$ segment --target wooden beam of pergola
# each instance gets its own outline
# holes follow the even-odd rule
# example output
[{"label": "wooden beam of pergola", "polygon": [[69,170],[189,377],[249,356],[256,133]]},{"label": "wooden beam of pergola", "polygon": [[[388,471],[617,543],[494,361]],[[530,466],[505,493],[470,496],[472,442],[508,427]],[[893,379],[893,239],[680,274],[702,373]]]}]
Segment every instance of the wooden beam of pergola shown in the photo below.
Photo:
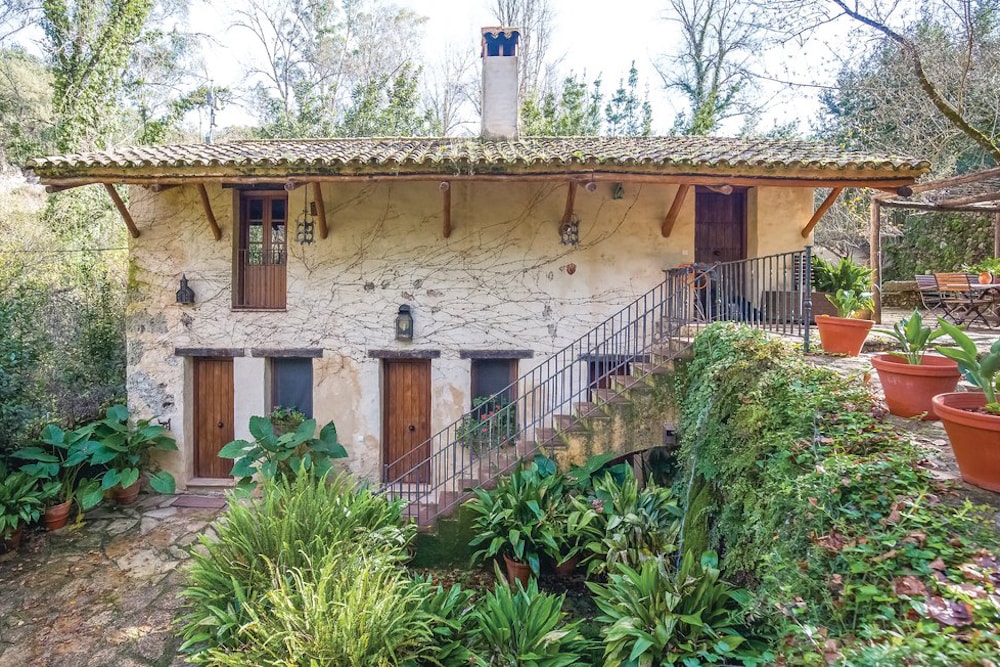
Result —
[{"label": "wooden beam of pergola", "polygon": [[575,201],[576,191],[578,184],[576,180],[570,180],[569,185],[564,213],[561,224],[561,228],[567,227],[571,223],[575,208]]},{"label": "wooden beam of pergola", "polygon": [[222,238],[222,233],[212,209],[208,193],[206,187],[203,183],[198,183],[197,187],[205,214],[216,242]]},{"label": "wooden beam of pergola", "polygon": [[978,182],[993,178],[1000,177],[1000,167],[993,168],[952,177],[915,184],[911,186],[912,192],[916,194],[965,184]]},{"label": "wooden beam of pergola", "polygon": [[665,217],[661,227],[661,235],[666,238],[670,236],[685,200],[691,186],[687,184],[681,184],[678,187],[670,208]]},{"label": "wooden beam of pergola", "polygon": [[316,209],[317,220],[319,229],[319,235],[321,239],[326,239],[328,235],[328,223],[326,215],[325,204],[322,194],[321,184],[318,182],[313,182],[313,192]]},{"label": "wooden beam of pergola", "polygon": [[881,268],[881,201],[874,197],[871,201],[870,216],[870,266],[872,270],[873,300],[873,317],[876,324],[881,324],[882,307],[881,300],[881,281],[882,277]]},{"label": "wooden beam of pergola", "polygon": [[451,214],[452,210],[451,201],[451,190],[450,183],[446,181],[442,181],[438,188],[442,191],[443,203],[442,215],[443,231],[443,238],[449,238],[452,232]]},{"label": "wooden beam of pergola", "polygon": [[133,238],[139,238],[140,232],[135,223],[131,215],[122,199],[113,185],[109,183],[104,183],[105,188],[111,198],[130,233]]},{"label": "wooden beam of pergola", "polygon": [[975,203],[996,201],[1000,200],[1000,192],[990,192],[981,194],[949,199],[944,199],[934,202],[942,206],[961,206]]},{"label": "wooden beam of pergola", "polygon": [[807,238],[824,215],[832,206],[837,198],[844,189],[836,186],[831,191],[817,209],[811,218],[802,230],[801,234],[803,238]]}]

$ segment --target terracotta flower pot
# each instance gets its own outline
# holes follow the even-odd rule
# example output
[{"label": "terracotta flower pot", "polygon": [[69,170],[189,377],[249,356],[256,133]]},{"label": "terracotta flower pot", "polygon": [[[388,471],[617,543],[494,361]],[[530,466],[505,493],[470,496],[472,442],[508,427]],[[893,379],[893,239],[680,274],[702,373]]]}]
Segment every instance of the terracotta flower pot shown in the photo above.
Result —
[{"label": "terracotta flower pot", "polygon": [[556,564],[555,568],[557,575],[564,577],[570,576],[576,569],[580,561],[580,556],[576,555],[561,563]]},{"label": "terracotta flower pot", "polygon": [[826,353],[843,354],[850,356],[858,356],[868,334],[875,322],[870,320],[824,316],[818,316],[816,321],[819,332],[821,345]]},{"label": "terracotta flower pot", "polygon": [[973,411],[985,407],[985,394],[978,392],[959,392],[938,395],[933,398],[934,409],[945,428],[963,480],[976,486],[1000,493],[1000,416]]},{"label": "terracotta flower pot", "polygon": [[504,554],[504,560],[506,565],[508,582],[513,585],[514,581],[520,581],[522,588],[527,588],[531,573],[530,565],[512,559]]},{"label": "terracotta flower pot", "polygon": [[135,502],[139,494],[141,479],[137,479],[131,486],[123,488],[119,485],[113,488],[112,495],[118,505],[128,505]]},{"label": "terracotta flower pot", "polygon": [[978,274],[978,280],[979,284],[991,284],[994,278],[991,272],[987,271],[983,271]]},{"label": "terracotta flower pot", "polygon": [[46,529],[51,531],[62,528],[67,524],[72,504],[72,500],[68,500],[58,504],[49,507],[44,511],[43,520]]},{"label": "terracotta flower pot", "polygon": [[956,362],[943,356],[925,355],[919,365],[909,364],[905,358],[889,354],[883,354],[872,357],[872,363],[878,373],[888,407],[891,414],[904,417],[913,417],[923,415],[923,420],[934,420],[938,418],[933,409],[932,398],[937,395],[954,391],[961,376]]}]

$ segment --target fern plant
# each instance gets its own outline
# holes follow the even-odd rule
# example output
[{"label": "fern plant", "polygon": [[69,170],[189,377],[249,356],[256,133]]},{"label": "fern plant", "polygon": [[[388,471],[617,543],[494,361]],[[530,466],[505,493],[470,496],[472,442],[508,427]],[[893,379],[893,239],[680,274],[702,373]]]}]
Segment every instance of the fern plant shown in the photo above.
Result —
[{"label": "fern plant", "polygon": [[695,665],[724,663],[757,664],[756,650],[749,650],[742,620],[742,610],[749,600],[748,594],[720,580],[716,553],[703,553],[699,563],[690,552],[685,554],[676,573],[670,571],[663,557],[647,558],[637,569],[620,563],[609,575],[607,584],[587,583],[602,614],[595,620],[608,625],[603,631],[605,646],[605,664],[609,666],[650,667],[664,665]]}]

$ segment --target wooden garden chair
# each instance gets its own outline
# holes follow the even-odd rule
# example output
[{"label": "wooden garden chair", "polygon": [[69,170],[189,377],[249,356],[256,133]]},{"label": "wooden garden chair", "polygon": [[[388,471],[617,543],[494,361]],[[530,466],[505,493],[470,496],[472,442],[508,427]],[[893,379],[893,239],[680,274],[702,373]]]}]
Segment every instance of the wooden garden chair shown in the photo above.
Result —
[{"label": "wooden garden chair", "polygon": [[972,289],[968,275],[964,273],[937,273],[934,274],[941,297],[941,304],[945,311],[945,316],[957,324],[973,324],[979,319],[988,327],[992,327],[986,316],[986,312],[994,305],[991,298],[985,294],[979,293]]},{"label": "wooden garden chair", "polygon": [[918,286],[919,294],[923,309],[933,314],[935,313],[946,314],[942,304],[942,297],[934,275],[923,275],[919,274],[914,276]]}]

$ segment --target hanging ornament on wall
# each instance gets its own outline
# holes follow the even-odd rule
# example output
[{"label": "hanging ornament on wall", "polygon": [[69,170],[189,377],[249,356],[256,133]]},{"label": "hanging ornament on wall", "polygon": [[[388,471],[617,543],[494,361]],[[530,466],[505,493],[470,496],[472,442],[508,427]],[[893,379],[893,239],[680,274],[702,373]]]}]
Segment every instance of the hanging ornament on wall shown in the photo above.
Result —
[{"label": "hanging ornament on wall", "polygon": [[308,190],[304,200],[303,209],[296,221],[296,232],[295,236],[296,242],[303,245],[312,244],[314,240],[315,210],[315,202],[308,202]]},{"label": "hanging ornament on wall", "polygon": [[563,245],[574,246],[578,245],[579,241],[579,219],[576,215],[572,215],[569,220],[560,225],[560,241]]}]

